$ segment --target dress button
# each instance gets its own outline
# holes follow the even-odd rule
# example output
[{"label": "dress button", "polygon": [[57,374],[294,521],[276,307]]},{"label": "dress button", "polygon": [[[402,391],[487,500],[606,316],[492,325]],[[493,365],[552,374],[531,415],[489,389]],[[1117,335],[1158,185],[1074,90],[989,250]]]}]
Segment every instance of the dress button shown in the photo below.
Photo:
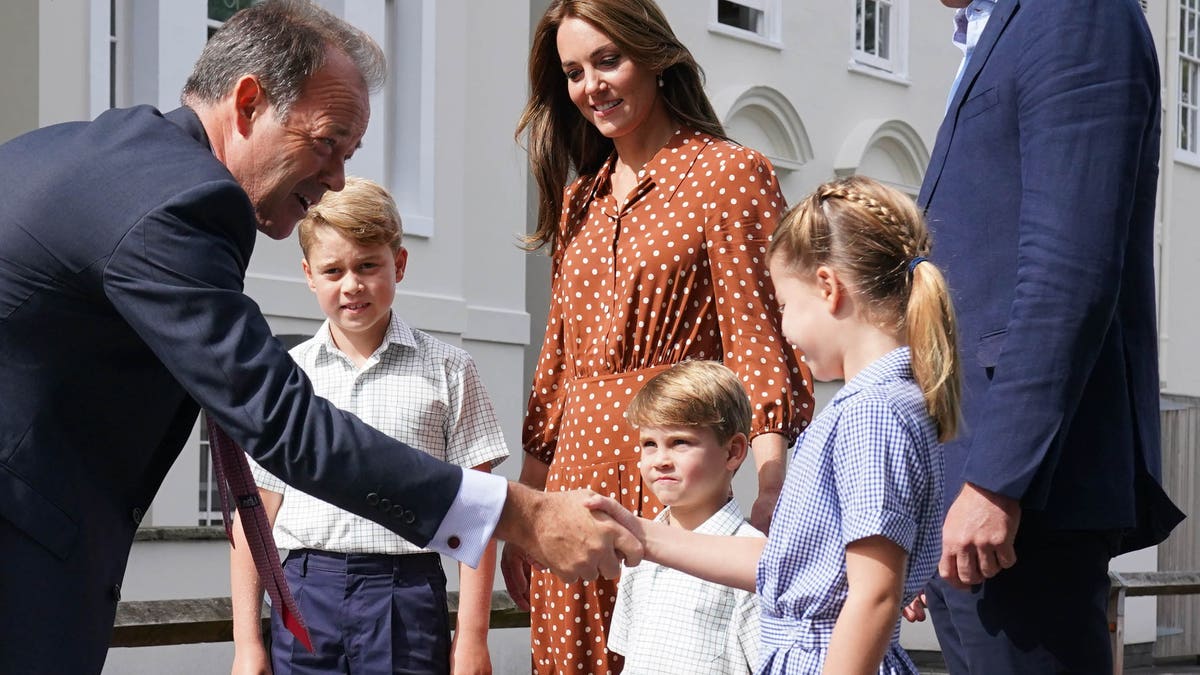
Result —
[{"label": "dress button", "polygon": [[450,536],[447,541],[447,544],[450,549],[457,549],[461,544],[461,540],[456,536]]},{"label": "dress button", "polygon": [[144,514],[143,510],[138,507],[132,508],[131,516],[134,523],[139,525],[142,521]]},{"label": "dress button", "polygon": [[391,508],[391,502],[388,498],[379,499],[378,508],[385,513]]},{"label": "dress button", "polygon": [[379,503],[380,498],[377,493],[372,492],[366,496],[366,500],[370,505],[374,506]]}]

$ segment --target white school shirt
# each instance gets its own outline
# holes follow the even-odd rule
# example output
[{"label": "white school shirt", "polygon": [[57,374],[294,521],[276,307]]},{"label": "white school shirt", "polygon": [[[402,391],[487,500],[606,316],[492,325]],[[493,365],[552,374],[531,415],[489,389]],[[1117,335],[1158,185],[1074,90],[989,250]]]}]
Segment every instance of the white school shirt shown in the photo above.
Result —
[{"label": "white school shirt", "polygon": [[[334,345],[327,321],[312,338],[292,349],[290,354],[313,383],[315,393],[391,437],[449,463],[468,468],[490,462],[494,467],[509,454],[490,399],[467,352],[410,327],[393,312],[382,344],[360,369]],[[251,469],[260,488],[285,495],[272,532],[279,547],[291,550],[306,548],[343,553],[403,554],[424,551],[381,525],[332,505],[287,485],[251,460]],[[465,481],[459,496],[471,488]],[[455,551],[442,551],[463,559]]]},{"label": "white school shirt", "polygon": [[[625,656],[624,675],[645,675],[669,673],[703,673],[707,675],[741,675],[751,673],[756,666],[759,640],[759,607],[754,593],[716,584],[649,561],[632,568],[622,567],[607,645],[609,650]],[[693,531],[704,534],[763,538],[763,534],[746,522],[735,500],[731,499],[721,509]],[[670,512],[669,506],[656,517],[656,522],[665,522]]]}]

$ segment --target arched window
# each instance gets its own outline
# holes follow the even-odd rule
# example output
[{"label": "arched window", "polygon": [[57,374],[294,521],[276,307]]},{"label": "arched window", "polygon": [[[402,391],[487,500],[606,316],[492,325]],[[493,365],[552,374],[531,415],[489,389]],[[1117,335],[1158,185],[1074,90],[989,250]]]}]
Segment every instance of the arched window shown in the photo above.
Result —
[{"label": "arched window", "polygon": [[[735,96],[727,95],[717,97],[714,103],[723,120],[727,132],[733,140],[764,153],[780,172],[792,172],[813,159],[813,151],[802,120],[786,97],[775,89],[764,86],[754,86]],[[723,106],[724,101],[732,101]]]},{"label": "arched window", "polygon": [[868,120],[859,124],[846,139],[836,157],[834,168],[838,176],[858,174],[868,176],[914,196],[918,193],[929,161],[929,152],[919,135],[911,126],[901,120]]}]

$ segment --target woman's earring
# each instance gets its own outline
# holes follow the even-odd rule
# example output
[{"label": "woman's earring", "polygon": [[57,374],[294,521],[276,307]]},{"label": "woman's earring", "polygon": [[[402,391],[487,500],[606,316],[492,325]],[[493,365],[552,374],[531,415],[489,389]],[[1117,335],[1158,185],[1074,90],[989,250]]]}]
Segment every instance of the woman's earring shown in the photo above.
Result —
[{"label": "woman's earring", "polygon": [[661,72],[657,77],[657,86],[661,88],[664,86],[664,82]]}]

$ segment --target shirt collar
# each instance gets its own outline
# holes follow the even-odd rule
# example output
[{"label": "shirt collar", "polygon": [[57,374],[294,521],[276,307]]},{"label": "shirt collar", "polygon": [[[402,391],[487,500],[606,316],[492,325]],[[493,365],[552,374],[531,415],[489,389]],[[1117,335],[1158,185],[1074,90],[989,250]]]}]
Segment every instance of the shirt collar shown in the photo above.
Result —
[{"label": "shirt collar", "polygon": [[[723,506],[703,523],[697,527],[693,531],[697,533],[724,536],[733,535],[746,521],[735,498],[731,497]],[[659,522],[666,522],[670,512],[670,507],[665,507],[655,519]]]},{"label": "shirt collar", "polygon": [[[375,359],[393,345],[404,347],[415,348],[419,345],[410,326],[393,310],[382,342],[379,348],[372,354],[371,359]],[[330,330],[330,323],[327,319],[318,330],[314,336],[319,342],[320,349],[327,355],[335,355],[344,356],[337,347],[333,340]]]},{"label": "shirt collar", "polygon": [[894,349],[876,360],[861,371],[840,390],[833,398],[832,404],[836,404],[858,392],[869,387],[891,381],[902,379],[913,380],[913,374],[911,364],[910,347],[905,346]]},{"label": "shirt collar", "polygon": [[211,151],[212,147],[202,123],[197,114],[190,107],[182,106],[164,114],[164,117],[178,126],[187,134],[205,146]]},{"label": "shirt collar", "polygon": [[973,50],[977,43],[996,4],[997,0],[973,0],[968,6],[957,9],[954,16],[955,30],[953,34],[953,43],[966,53]]},{"label": "shirt collar", "polygon": [[[656,186],[669,190],[668,200],[683,182],[691,166],[704,148],[715,140],[712,136],[684,125],[675,132],[664,146],[658,150],[639,172],[638,177],[637,196],[626,204],[626,208],[637,201],[643,194]],[[599,196],[607,194],[612,190],[610,178],[616,158],[614,151],[600,167],[591,183],[590,190],[580,209],[585,209],[588,204]],[[674,153],[677,157],[677,161],[673,163],[668,159]],[[665,170],[673,166],[677,172]]]}]

